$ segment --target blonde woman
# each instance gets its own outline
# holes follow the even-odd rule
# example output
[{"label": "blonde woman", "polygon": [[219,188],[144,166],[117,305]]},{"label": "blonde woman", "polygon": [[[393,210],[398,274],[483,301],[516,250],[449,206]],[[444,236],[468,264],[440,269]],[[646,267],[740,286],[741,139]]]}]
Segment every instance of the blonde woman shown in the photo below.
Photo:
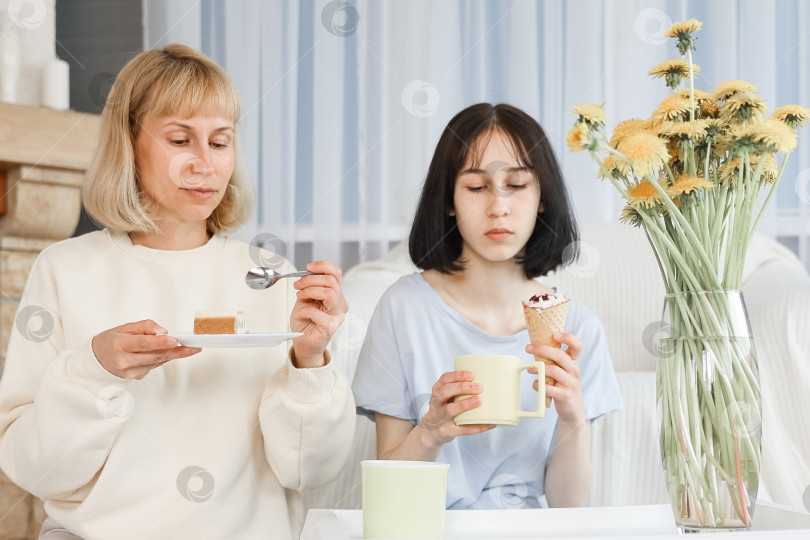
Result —
[{"label": "blonde woman", "polygon": [[[334,479],[349,455],[356,411],[347,380],[331,364],[326,347],[348,309],[340,288],[341,270],[326,261],[309,263],[310,276],[259,292],[246,287],[243,276],[256,262],[248,245],[223,235],[245,223],[253,207],[251,184],[240,164],[236,125],[239,115],[236,87],[220,67],[193,49],[173,45],[139,54],[119,73],[103,113],[100,145],[89,170],[83,197],[87,210],[105,229],[55,244],[43,251],[33,266],[10,339],[0,391],[0,467],[14,482],[44,500],[48,517],[41,537],[98,539],[191,538],[296,538],[304,515],[294,492]],[[255,332],[301,331],[290,347],[207,349],[183,347],[167,331],[190,331],[196,310],[227,309],[246,311],[248,327]],[[278,271],[292,270],[290,263],[279,260]]]}]

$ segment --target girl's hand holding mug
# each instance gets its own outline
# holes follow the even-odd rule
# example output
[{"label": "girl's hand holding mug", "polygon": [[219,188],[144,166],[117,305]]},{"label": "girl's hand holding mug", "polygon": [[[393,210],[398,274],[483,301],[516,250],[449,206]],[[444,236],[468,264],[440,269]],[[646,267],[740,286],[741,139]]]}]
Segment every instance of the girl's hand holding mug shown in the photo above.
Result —
[{"label": "girl's hand holding mug", "polygon": [[[432,447],[450,442],[460,435],[470,435],[485,432],[493,429],[496,425],[479,425],[457,426],[454,421],[454,417],[463,412],[478,407],[481,399],[476,395],[481,392],[482,388],[480,384],[473,382],[474,373],[466,371],[445,372],[433,386],[429,404],[429,409],[417,425],[425,434],[425,446]],[[461,395],[473,395],[471,397],[454,402],[454,398]]]}]

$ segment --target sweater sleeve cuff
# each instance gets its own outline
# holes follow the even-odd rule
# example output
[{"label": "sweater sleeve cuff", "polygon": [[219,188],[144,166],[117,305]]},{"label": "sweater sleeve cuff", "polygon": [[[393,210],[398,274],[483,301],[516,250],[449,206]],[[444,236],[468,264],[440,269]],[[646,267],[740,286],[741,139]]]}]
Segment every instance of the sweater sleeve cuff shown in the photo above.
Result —
[{"label": "sweater sleeve cuff", "polygon": [[66,378],[79,383],[97,392],[110,385],[119,385],[124,386],[130,384],[131,380],[122,378],[115,375],[106,370],[96,358],[92,348],[92,340],[89,340],[85,345],[67,358],[65,365]]},{"label": "sweater sleeve cuff", "polygon": [[296,368],[292,361],[293,353],[291,348],[289,358],[287,362],[288,378],[286,392],[295,400],[302,403],[314,403],[327,398],[330,394],[335,383],[335,372],[331,362],[331,354],[325,350],[326,365],[315,368]]}]

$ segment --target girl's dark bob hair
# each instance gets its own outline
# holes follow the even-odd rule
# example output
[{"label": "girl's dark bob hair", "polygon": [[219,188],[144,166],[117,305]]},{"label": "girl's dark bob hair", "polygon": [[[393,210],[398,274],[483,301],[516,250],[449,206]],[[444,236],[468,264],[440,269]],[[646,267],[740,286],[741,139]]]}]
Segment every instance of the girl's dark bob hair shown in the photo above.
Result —
[{"label": "girl's dark bob hair", "polygon": [[518,108],[505,104],[480,103],[464,109],[451,120],[439,140],[428,171],[409,237],[409,253],[414,264],[423,270],[434,269],[447,275],[464,269],[464,261],[460,259],[462,248],[462,238],[458,230],[455,217],[450,214],[454,207],[454,193],[457,176],[471,153],[482,153],[486,142],[493,133],[501,133],[510,140],[520,162],[532,170],[539,183],[543,211],[538,214],[534,229],[523,251],[517,258],[528,279],[545,275],[562,265],[571,262],[577,256],[578,232],[558,163],[544,131],[536,121]]}]

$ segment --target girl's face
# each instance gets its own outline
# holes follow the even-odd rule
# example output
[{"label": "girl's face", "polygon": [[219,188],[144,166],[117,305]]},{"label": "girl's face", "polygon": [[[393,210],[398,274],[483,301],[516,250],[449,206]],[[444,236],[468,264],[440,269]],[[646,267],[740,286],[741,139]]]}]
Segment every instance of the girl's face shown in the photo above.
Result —
[{"label": "girl's face", "polygon": [[479,165],[472,164],[474,156],[470,155],[456,178],[453,211],[463,241],[462,258],[471,261],[477,259],[494,262],[508,261],[520,254],[534,230],[538,213],[543,211],[539,183],[532,170],[523,165],[516,157],[510,141],[499,132],[494,132],[483,151]]},{"label": "girl's face", "polygon": [[235,133],[233,122],[225,118],[196,116],[188,118],[147,115],[135,142],[135,159],[140,189],[155,206],[158,219],[165,221],[183,222],[198,221],[203,224],[221,202],[234,169],[235,157],[233,142]]}]

